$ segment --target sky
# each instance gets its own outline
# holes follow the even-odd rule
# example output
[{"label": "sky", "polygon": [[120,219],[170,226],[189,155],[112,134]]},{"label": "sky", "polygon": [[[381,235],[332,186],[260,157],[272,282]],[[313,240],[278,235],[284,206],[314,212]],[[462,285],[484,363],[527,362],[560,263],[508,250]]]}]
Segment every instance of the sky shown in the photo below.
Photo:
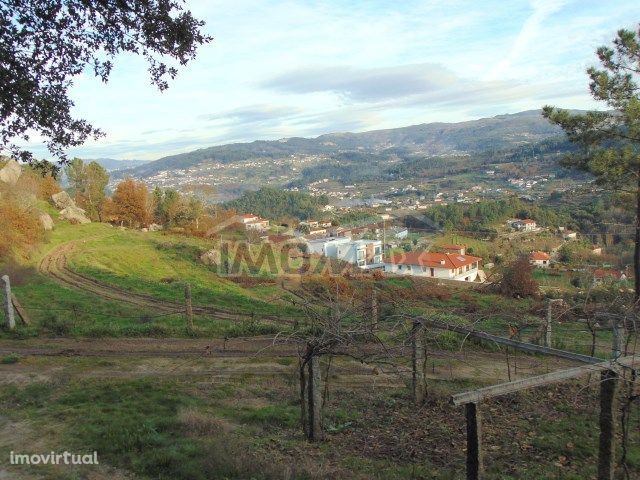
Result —
[{"label": "sky", "polygon": [[[631,0],[469,0],[377,1],[186,0],[187,8],[206,22],[205,31],[214,37],[213,42],[201,48],[197,58],[182,69],[167,91],[161,92],[151,85],[144,61],[132,55],[119,56],[107,85],[88,73],[75,78],[70,94],[75,103],[74,114],[102,129],[107,136],[67,152],[82,158],[153,159],[219,144],[347,131],[362,131],[433,122],[455,122],[539,108],[546,103],[567,108],[597,108],[589,95],[586,68],[596,64],[595,49],[612,41],[618,28],[637,28],[640,18],[640,5]],[[36,143],[30,145],[37,157],[48,157],[44,148]]]}]

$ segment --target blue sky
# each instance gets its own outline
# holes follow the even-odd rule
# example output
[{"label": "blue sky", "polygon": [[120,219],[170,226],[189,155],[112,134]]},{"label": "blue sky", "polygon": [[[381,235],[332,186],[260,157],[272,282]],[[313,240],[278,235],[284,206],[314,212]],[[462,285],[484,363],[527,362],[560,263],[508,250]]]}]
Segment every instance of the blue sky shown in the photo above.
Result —
[{"label": "blue sky", "polygon": [[[570,108],[592,108],[585,69],[596,62],[594,51],[598,46],[610,43],[619,27],[637,28],[640,11],[636,2],[626,0],[436,1],[370,1],[186,0],[189,8],[207,23],[205,30],[216,38],[200,50],[198,58],[180,72],[167,91],[161,93],[150,85],[144,61],[130,55],[118,57],[108,85],[89,75],[76,78],[71,93],[76,105],[74,112],[105,131],[106,137],[68,152],[84,158],[152,159],[217,144],[294,136],[312,136],[339,131],[360,131],[438,121],[453,122],[537,108],[547,103]],[[47,156],[40,146],[32,145],[37,155]]]}]

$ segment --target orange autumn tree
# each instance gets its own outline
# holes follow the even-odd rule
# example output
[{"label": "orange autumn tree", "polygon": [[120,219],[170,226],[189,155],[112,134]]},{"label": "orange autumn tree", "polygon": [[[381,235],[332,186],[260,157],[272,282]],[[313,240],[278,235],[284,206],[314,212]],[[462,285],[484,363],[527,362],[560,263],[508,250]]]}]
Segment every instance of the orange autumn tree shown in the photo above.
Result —
[{"label": "orange autumn tree", "polygon": [[122,224],[126,224],[130,227],[138,227],[149,224],[150,218],[148,200],[149,194],[146,186],[142,183],[129,178],[118,184],[109,204],[109,216],[116,221]]}]

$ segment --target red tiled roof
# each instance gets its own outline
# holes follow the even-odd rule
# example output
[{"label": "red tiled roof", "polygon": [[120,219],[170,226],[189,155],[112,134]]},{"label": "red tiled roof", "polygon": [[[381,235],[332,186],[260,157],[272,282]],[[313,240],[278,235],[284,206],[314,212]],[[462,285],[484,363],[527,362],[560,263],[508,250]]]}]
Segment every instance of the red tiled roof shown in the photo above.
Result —
[{"label": "red tiled roof", "polygon": [[622,272],[616,270],[608,269],[595,269],[593,272],[593,276],[596,278],[607,278],[607,277],[620,279],[622,276]]},{"label": "red tiled roof", "polygon": [[242,218],[257,218],[257,216],[253,214],[243,214],[239,216]]},{"label": "red tiled roof", "polygon": [[295,237],[291,235],[287,235],[281,234],[283,235],[279,235],[275,234],[277,235],[268,235],[267,238],[268,241],[274,243],[283,243],[290,240],[295,238]]},{"label": "red tiled roof", "polygon": [[536,260],[541,261],[550,260],[550,255],[545,252],[541,251],[536,251],[531,253],[530,258],[532,260]]},{"label": "red tiled roof", "polygon": [[410,265],[414,265],[452,269],[468,265],[481,261],[483,258],[467,255],[432,252],[408,252],[394,255],[385,259],[386,263]]}]

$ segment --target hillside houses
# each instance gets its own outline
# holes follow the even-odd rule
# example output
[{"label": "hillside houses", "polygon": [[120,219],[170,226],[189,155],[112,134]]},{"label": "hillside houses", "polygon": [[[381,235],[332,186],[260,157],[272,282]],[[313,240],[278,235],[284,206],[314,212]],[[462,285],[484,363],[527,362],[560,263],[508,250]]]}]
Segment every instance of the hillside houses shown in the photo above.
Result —
[{"label": "hillside houses", "polygon": [[542,251],[535,251],[530,254],[529,258],[529,262],[534,266],[540,268],[549,268],[551,260],[551,256],[547,253]]},{"label": "hillside houses", "polygon": [[410,252],[393,255],[384,259],[384,271],[388,273],[426,277],[459,281],[472,282],[477,280],[479,273],[479,266],[482,259],[478,257],[467,255],[432,252]]},{"label": "hillside houses", "polygon": [[269,229],[269,220],[259,217],[253,214],[243,214],[238,216],[238,222],[243,225],[246,230],[263,231]]},{"label": "hillside houses", "polygon": [[532,231],[536,231],[538,229],[536,220],[531,219],[518,219],[511,223],[512,228],[516,229],[516,230],[528,232]]},{"label": "hillside houses", "polygon": [[626,280],[628,278],[625,272],[623,271],[616,270],[604,268],[598,268],[592,271],[593,277],[593,284],[596,285],[613,282]]},{"label": "hillside houses", "polygon": [[378,240],[354,240],[348,237],[329,237],[306,239],[307,249],[309,253],[318,254],[348,262],[363,269],[373,268],[382,266],[382,242]]}]

